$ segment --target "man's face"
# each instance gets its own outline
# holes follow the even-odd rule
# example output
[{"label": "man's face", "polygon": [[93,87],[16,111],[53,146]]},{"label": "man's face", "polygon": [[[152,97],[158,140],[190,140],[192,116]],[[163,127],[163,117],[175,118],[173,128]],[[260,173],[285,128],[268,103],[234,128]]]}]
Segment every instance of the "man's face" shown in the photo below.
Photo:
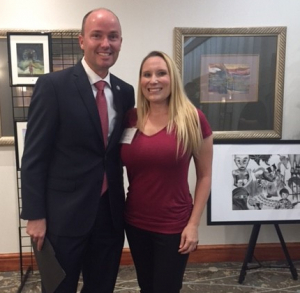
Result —
[{"label": "man's face", "polygon": [[118,57],[122,41],[120,24],[117,18],[111,12],[104,10],[98,10],[93,12],[87,17],[84,28],[84,34],[79,36],[79,43],[81,48],[84,52],[85,59],[87,63],[93,71],[103,78],[107,75],[109,68],[114,65]]}]

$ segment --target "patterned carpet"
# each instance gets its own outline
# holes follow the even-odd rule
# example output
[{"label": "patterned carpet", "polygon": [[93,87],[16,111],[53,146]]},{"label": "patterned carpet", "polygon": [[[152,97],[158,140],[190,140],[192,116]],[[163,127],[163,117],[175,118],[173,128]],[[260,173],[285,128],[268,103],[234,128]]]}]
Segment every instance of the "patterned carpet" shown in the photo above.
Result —
[{"label": "patterned carpet", "polygon": [[[241,270],[242,263],[215,263],[189,264],[186,270],[183,287],[181,291],[183,293],[205,292],[206,293],[225,293],[250,292],[265,293],[269,292],[284,293],[300,293],[300,281],[293,279],[290,269],[286,267],[283,263],[273,263],[265,263],[259,268],[247,270],[245,278],[242,284],[238,283]],[[21,278],[19,272],[2,272],[0,275],[0,292],[3,293],[36,293],[41,292],[40,283],[40,278],[38,272],[30,272],[22,290],[20,284]],[[129,293],[138,293],[139,291],[136,279],[135,271],[133,266],[121,266],[118,277],[116,286],[114,292]],[[292,262],[300,275],[300,261]],[[78,289],[79,293],[82,284],[80,283]]]}]

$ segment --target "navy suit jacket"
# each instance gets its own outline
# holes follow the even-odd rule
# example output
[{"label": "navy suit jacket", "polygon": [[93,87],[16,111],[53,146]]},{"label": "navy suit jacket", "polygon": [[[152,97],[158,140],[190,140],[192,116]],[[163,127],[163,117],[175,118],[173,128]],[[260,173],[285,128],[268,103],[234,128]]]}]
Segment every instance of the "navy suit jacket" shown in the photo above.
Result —
[{"label": "navy suit jacket", "polygon": [[123,228],[123,210],[124,204],[123,171],[119,153],[120,145],[119,141],[123,130],[123,119],[126,112],[134,106],[134,91],[133,87],[111,74],[111,83],[115,109],[117,113],[115,127],[110,137],[107,148],[104,147],[100,120],[95,100],[89,80],[81,62],[73,67],[61,71],[43,75],[37,81],[30,104],[24,150],[21,169],[22,210],[21,217],[29,220],[46,218],[48,231],[54,234],[64,236],[78,236],[86,234],[92,227],[96,216],[104,173],[106,171],[109,188],[109,197],[114,224],[118,230]]}]

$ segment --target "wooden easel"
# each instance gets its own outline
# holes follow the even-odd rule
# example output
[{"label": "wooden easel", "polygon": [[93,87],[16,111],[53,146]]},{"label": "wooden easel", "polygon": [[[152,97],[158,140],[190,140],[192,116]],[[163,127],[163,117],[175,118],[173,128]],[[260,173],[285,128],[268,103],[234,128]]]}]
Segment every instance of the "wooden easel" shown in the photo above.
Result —
[{"label": "wooden easel", "polygon": [[[246,275],[246,271],[251,269],[255,269],[259,268],[263,266],[262,264],[258,262],[258,265],[249,267],[248,263],[252,262],[253,256],[254,251],[261,225],[262,224],[254,224],[250,238],[245,258],[242,267],[239,278],[238,283],[242,284],[244,280]],[[291,272],[293,279],[296,280],[298,279],[298,276],[296,268],[294,266],[287,249],[285,242],[278,224],[274,224],[275,228],[281,244],[284,253],[288,264],[287,268],[289,268]],[[268,266],[273,268],[277,266],[275,266]]]}]

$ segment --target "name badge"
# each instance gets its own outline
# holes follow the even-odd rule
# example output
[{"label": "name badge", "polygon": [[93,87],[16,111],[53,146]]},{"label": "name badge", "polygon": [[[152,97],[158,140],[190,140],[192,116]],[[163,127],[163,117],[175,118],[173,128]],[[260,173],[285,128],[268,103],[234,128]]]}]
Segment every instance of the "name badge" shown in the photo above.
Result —
[{"label": "name badge", "polygon": [[120,143],[127,144],[131,144],[132,141],[137,130],[137,128],[125,128],[122,135],[120,142]]}]

